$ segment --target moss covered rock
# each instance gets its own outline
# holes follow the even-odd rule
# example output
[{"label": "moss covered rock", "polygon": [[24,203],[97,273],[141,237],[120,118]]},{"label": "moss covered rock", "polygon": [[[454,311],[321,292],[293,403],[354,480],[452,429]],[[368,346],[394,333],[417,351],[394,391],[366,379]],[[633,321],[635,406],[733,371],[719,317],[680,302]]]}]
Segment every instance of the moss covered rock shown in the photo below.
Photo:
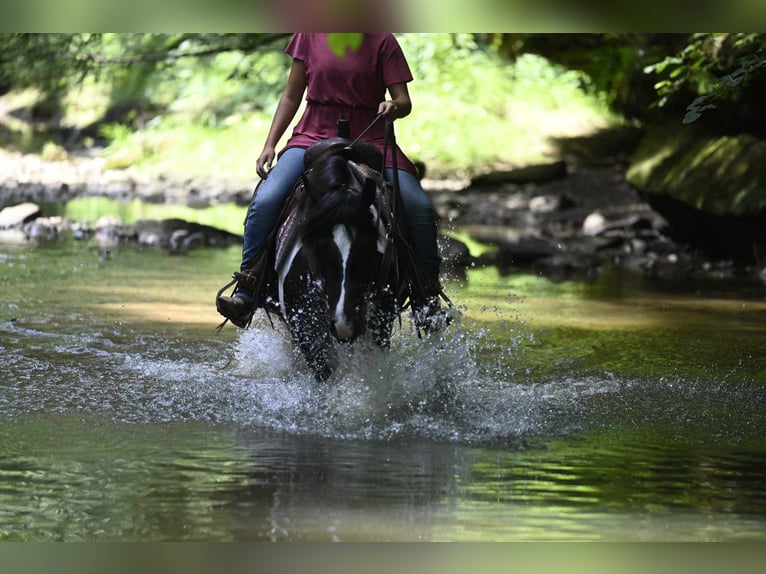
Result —
[{"label": "moss covered rock", "polygon": [[651,201],[651,196],[657,194],[669,196],[701,211],[720,216],[749,216],[766,214],[766,142],[747,134],[732,136],[716,136],[680,125],[651,130],[636,150],[627,173],[627,181],[639,190]]},{"label": "moss covered rock", "polygon": [[679,125],[651,130],[636,150],[627,173],[627,181],[641,192],[646,201],[668,221],[670,235],[675,239],[695,245],[716,256],[731,258],[747,263],[760,263],[762,253],[766,253],[766,142],[747,134],[731,135],[712,135],[693,127]]}]

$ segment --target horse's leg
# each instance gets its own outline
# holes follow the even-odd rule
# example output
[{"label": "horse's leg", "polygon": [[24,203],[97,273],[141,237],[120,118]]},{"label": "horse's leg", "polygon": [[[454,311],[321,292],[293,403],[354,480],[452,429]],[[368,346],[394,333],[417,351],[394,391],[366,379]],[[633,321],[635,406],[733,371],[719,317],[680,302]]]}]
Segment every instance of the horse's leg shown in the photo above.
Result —
[{"label": "horse's leg", "polygon": [[293,331],[294,344],[299,348],[309,368],[317,381],[324,382],[332,375],[338,364],[338,356],[332,339],[326,329],[326,323],[320,327],[314,324],[314,318],[301,317],[302,324],[297,331]]},{"label": "horse's leg", "polygon": [[[305,282],[301,285],[292,285],[285,288],[285,305],[286,309],[285,318],[292,334],[294,345],[299,349],[314,377],[321,382],[326,381],[337,367],[338,361],[337,352],[328,329],[326,302],[319,292],[307,291]],[[293,297],[292,293],[301,293]]]},{"label": "horse's leg", "polygon": [[369,323],[368,328],[376,345],[382,348],[386,349],[390,348],[391,334],[394,320],[396,319],[395,300],[394,294],[389,290],[377,292],[372,296],[369,307]]}]

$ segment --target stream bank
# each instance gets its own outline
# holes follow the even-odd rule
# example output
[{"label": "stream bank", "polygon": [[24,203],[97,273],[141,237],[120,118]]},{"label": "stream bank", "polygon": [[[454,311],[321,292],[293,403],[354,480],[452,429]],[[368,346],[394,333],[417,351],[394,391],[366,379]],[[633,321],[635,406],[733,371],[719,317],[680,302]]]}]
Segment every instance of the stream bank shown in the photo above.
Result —
[{"label": "stream bank", "polygon": [[[747,278],[760,282],[765,276],[759,262],[743,262],[722,252],[714,256],[674,234],[667,220],[626,178],[632,154],[642,135],[635,130],[625,129],[619,133],[560,141],[561,159],[550,163],[487,173],[468,181],[423,180],[423,185],[435,208],[441,233],[439,241],[445,275],[460,277],[472,265],[496,266],[502,273],[530,270],[554,280],[597,278],[609,266],[625,267],[650,276],[669,280]],[[41,156],[0,150],[0,236],[4,242],[54,240],[70,234],[85,241],[95,237],[101,247],[123,244],[158,247],[176,255],[193,249],[233,245],[241,240],[241,235],[178,219],[137,221],[127,224],[109,213],[97,221],[68,221],[59,217],[47,217],[39,205],[60,204],[87,197],[106,197],[123,202],[138,200],[161,205],[186,205],[199,210],[222,204],[247,205],[257,181],[191,178],[185,179],[149,178],[132,169],[108,170],[95,152],[46,161]],[[481,255],[472,255],[464,243],[453,236],[466,237],[489,246]]]}]

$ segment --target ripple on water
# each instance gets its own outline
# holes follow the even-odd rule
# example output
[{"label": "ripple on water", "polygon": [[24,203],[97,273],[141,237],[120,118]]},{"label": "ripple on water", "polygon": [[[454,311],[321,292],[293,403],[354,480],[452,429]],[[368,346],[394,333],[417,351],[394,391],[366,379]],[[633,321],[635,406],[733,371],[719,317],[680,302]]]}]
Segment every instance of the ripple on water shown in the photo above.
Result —
[{"label": "ripple on water", "polygon": [[340,347],[340,368],[327,384],[317,384],[295,352],[282,325],[245,330],[228,351],[212,340],[172,341],[159,334],[130,334],[123,327],[64,335],[12,328],[1,333],[7,379],[0,392],[5,417],[32,412],[90,412],[130,424],[195,420],[339,438],[390,439],[399,437],[468,442],[504,442],[513,445],[537,437],[560,437],[592,429],[651,426],[705,440],[747,441],[755,428],[763,428],[766,402],[762,385],[718,383],[677,380],[628,380],[608,373],[560,375],[541,381],[519,376],[513,361],[517,343],[511,338],[502,349],[506,368],[479,358],[492,344],[481,330],[455,323],[442,338],[420,340],[404,326],[394,336],[391,350],[386,352],[363,344]]}]

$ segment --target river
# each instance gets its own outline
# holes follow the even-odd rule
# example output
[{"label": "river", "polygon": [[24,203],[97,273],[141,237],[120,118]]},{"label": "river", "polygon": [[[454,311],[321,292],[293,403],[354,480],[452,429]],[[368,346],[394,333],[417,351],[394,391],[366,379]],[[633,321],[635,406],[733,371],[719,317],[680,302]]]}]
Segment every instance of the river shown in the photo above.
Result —
[{"label": "river", "polygon": [[555,283],[530,274],[499,275],[495,269],[470,269],[466,281],[448,281],[445,288],[461,314],[443,337],[419,341],[405,318],[388,353],[368,348],[343,349],[341,369],[326,386],[315,383],[293,353],[282,328],[259,315],[253,329],[242,332],[229,325],[219,334],[213,296],[238,265],[239,249],[196,251],[178,258],[153,250],[118,249],[105,258],[88,242],[0,247],[0,539],[33,541],[539,541],[766,541],[766,294],[762,285],[726,282],[662,285],[624,271],[609,271],[596,281]]}]

